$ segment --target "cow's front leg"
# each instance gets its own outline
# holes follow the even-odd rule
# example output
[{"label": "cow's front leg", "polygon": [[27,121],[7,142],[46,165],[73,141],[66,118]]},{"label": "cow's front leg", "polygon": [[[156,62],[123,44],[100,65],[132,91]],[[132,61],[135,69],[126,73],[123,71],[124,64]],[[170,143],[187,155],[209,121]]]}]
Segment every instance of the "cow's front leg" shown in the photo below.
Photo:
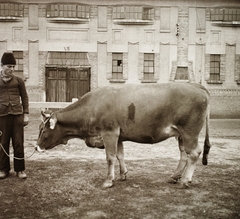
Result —
[{"label": "cow's front leg", "polygon": [[119,128],[111,131],[105,131],[100,134],[102,135],[106,153],[106,157],[108,168],[108,173],[107,178],[104,183],[103,186],[104,188],[108,188],[113,186],[113,181],[115,178],[114,174],[115,170],[114,167],[116,159],[117,149],[117,145],[119,134]]},{"label": "cow's front leg", "polygon": [[128,171],[127,170],[124,159],[124,149],[123,144],[120,140],[118,143],[117,152],[117,158],[119,162],[120,170],[120,180],[126,180],[126,176]]}]

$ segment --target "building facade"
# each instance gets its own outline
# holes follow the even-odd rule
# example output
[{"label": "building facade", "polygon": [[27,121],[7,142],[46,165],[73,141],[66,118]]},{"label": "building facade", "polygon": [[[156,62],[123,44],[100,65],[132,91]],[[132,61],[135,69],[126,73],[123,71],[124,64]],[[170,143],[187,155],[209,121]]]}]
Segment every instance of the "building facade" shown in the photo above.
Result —
[{"label": "building facade", "polygon": [[73,0],[69,2],[62,0],[55,1],[43,0],[24,0],[8,1],[0,0],[0,54],[6,51],[13,51],[17,60],[16,73],[24,78],[31,101],[71,102],[73,98],[79,98],[85,93],[98,87],[107,86],[120,86],[124,83],[162,83],[178,81],[185,83],[197,82],[209,89],[211,96],[211,117],[240,118],[240,1],[206,0],[152,0],[148,1],[138,0],[119,1],[111,0]]}]

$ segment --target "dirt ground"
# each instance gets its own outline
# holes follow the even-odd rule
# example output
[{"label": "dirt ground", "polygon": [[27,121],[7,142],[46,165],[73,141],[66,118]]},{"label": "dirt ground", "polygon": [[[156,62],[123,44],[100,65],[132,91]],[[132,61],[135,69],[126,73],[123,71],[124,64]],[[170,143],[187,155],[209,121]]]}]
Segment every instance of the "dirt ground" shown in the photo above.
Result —
[{"label": "dirt ground", "polygon": [[[19,180],[12,171],[8,178],[0,181],[0,195],[1,199],[0,212],[0,218],[82,218],[86,219],[115,218],[141,218],[148,219],[161,218],[165,219],[176,218],[198,218],[202,219],[211,218],[227,219],[240,218],[240,120],[210,120],[210,138],[212,146],[209,156],[209,166],[203,166],[200,159],[193,177],[193,181],[190,188],[185,190],[178,189],[177,185],[165,183],[165,179],[169,177],[176,167],[179,157],[179,153],[176,140],[172,138],[155,145],[143,145],[130,142],[125,142],[125,158],[129,173],[126,182],[116,181],[114,187],[107,189],[102,189],[102,184],[107,174],[107,168],[104,150],[88,148],[81,139],[71,139],[67,145],[61,145],[43,153],[34,152],[34,146],[36,142],[40,117],[35,115],[30,117],[30,123],[25,129],[25,142],[26,172],[29,177],[25,180]],[[200,144],[203,145],[204,137],[204,129],[200,136]],[[118,164],[116,164],[116,175],[118,175]]]}]

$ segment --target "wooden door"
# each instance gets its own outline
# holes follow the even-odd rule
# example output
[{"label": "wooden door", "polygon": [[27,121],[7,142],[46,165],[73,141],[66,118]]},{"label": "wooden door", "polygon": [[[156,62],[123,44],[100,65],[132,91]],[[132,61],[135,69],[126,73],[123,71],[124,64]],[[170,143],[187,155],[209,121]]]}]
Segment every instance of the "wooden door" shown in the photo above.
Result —
[{"label": "wooden door", "polygon": [[66,85],[67,79],[67,73],[65,69],[51,68],[47,68],[46,73],[46,98],[47,102],[66,102],[66,89],[67,83]]},{"label": "wooden door", "polygon": [[80,68],[78,69],[69,69],[69,77],[68,88],[68,92],[67,99],[72,102],[72,98],[79,98],[83,96],[86,93],[90,91],[90,69],[88,68]]},{"label": "wooden door", "polygon": [[79,98],[85,94],[86,93],[90,91],[90,68],[59,68],[47,67],[46,70],[46,98],[47,102],[72,102],[73,97],[74,98]]}]

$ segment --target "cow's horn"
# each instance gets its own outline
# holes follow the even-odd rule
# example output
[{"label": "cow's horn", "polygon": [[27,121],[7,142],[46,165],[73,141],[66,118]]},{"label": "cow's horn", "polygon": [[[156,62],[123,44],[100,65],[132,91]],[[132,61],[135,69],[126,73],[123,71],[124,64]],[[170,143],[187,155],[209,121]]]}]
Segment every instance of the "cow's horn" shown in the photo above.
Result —
[{"label": "cow's horn", "polygon": [[52,112],[48,110],[44,112],[41,110],[41,115],[46,118],[49,118],[51,116]]}]

